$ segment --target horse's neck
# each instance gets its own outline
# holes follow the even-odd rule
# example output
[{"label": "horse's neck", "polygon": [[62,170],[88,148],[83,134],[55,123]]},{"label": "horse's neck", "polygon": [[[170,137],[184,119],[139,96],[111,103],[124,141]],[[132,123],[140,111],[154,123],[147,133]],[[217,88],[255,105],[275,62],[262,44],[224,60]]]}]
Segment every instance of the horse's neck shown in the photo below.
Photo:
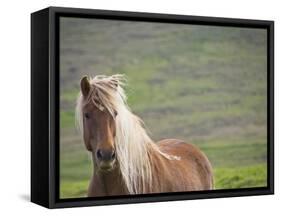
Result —
[{"label": "horse's neck", "polygon": [[121,174],[119,168],[115,168],[115,169],[109,172],[101,172],[99,171],[95,172],[96,177],[98,178],[100,183],[101,183],[100,187],[102,188],[104,194],[108,196],[109,195],[121,195],[128,194],[128,192],[126,188]]}]

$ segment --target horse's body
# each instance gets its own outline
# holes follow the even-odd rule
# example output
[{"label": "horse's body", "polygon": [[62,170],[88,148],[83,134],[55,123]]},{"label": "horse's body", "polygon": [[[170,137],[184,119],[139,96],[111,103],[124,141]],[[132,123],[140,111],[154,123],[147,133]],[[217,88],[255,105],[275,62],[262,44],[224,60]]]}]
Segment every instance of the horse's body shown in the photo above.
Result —
[{"label": "horse's body", "polygon": [[[149,138],[141,124],[141,120],[133,114],[129,110],[125,103],[123,91],[116,83],[120,82],[120,77],[111,76],[93,79],[87,84],[82,78],[81,85],[81,95],[78,100],[78,115],[80,115],[80,125],[83,129],[84,141],[88,150],[92,152],[93,158],[94,170],[88,191],[88,196],[109,196],[130,194],[151,193],[210,190],[213,188],[213,177],[211,164],[205,155],[196,147],[183,141],[175,139],[166,139],[159,142],[155,143]],[[82,117],[83,113],[95,115],[95,125]],[[121,96],[121,100],[114,101],[115,94],[114,89]],[[111,91],[105,93],[106,85],[110,86]],[[93,96],[96,92],[94,91],[100,91],[97,96]]]},{"label": "horse's body", "polygon": [[[151,159],[153,162],[153,187],[149,190],[143,193],[177,192],[203,190],[209,190],[213,188],[212,169],[208,160],[204,154],[197,148],[180,140],[172,139],[166,139],[161,141],[158,143],[160,150],[165,153],[179,156],[181,160],[169,160],[156,152],[151,152]],[[94,172],[88,191],[88,196],[109,196],[129,194],[128,190],[126,188],[119,170],[116,169],[112,172]]]}]

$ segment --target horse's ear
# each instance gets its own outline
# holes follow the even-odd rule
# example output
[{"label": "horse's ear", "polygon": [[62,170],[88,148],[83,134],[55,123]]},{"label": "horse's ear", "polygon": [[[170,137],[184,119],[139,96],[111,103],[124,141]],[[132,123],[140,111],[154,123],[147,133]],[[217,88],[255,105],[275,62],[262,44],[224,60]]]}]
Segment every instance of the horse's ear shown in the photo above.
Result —
[{"label": "horse's ear", "polygon": [[81,79],[80,83],[81,91],[84,97],[85,95],[85,97],[88,96],[90,89],[91,88],[89,80],[87,76],[85,76]]}]

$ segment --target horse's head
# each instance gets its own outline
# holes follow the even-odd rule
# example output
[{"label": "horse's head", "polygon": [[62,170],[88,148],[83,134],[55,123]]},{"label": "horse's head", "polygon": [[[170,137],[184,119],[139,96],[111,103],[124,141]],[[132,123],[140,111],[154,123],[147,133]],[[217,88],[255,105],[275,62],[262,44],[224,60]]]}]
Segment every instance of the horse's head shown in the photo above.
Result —
[{"label": "horse's head", "polygon": [[114,91],[118,85],[118,83],[112,82],[105,83],[101,83],[102,88],[100,88],[93,83],[91,83],[87,77],[82,77],[80,84],[82,101],[81,112],[81,122],[83,130],[83,138],[87,149],[91,152],[93,157],[93,161],[97,169],[103,171],[108,171],[112,170],[115,166],[116,159],[116,155],[114,139],[116,134],[116,129],[115,118],[117,114],[116,110],[111,110],[107,109],[101,98],[106,96],[107,92],[103,90],[107,87],[110,91]]},{"label": "horse's head", "polygon": [[[80,83],[81,92],[78,97],[76,109],[76,119],[83,136],[86,147],[92,154],[95,171],[109,171],[118,169],[119,170],[127,190],[132,194],[139,193],[146,193],[147,187],[151,187],[152,181],[152,175],[151,152],[155,150],[161,152],[156,145],[150,138],[143,127],[142,120],[132,113],[127,103],[127,98],[123,87],[126,85],[126,77],[121,74],[117,74],[110,76],[99,75],[90,79],[83,77]],[[160,154],[168,158],[164,153]]]}]

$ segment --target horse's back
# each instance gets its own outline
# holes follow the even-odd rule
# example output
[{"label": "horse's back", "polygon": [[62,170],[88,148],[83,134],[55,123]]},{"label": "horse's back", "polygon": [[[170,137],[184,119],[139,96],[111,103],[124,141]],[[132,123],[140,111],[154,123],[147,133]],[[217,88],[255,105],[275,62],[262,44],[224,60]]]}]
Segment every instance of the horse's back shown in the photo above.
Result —
[{"label": "horse's back", "polygon": [[[177,159],[171,160],[173,161],[169,163],[173,166],[173,169],[178,170],[178,173],[175,173],[175,175],[180,175],[178,174],[186,175],[186,180],[189,181],[190,188],[196,190],[204,190],[213,189],[213,174],[212,167],[208,159],[204,153],[197,147],[191,144],[189,144],[181,140],[175,139],[166,139],[160,141],[157,143],[161,151],[167,154],[172,156],[176,156]],[[178,169],[175,167],[178,166]]]}]

